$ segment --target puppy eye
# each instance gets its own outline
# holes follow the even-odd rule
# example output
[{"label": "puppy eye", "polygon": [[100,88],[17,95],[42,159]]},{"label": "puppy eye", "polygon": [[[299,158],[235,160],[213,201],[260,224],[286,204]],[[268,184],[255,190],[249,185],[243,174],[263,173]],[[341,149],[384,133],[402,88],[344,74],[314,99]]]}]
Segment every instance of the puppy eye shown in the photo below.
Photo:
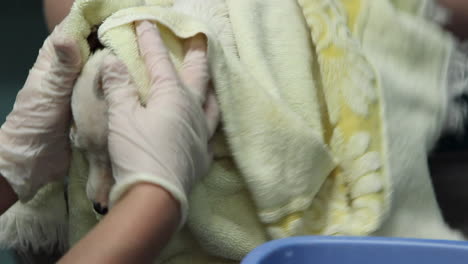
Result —
[{"label": "puppy eye", "polygon": [[105,99],[104,94],[102,81],[101,76],[100,74],[97,74],[94,80],[94,93],[99,100],[103,100]]}]

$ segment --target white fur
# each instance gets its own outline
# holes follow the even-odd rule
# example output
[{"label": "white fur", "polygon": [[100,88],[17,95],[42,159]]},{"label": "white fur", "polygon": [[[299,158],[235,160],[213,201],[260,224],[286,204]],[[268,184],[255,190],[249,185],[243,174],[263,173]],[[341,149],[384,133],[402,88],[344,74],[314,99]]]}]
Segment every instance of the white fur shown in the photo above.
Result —
[{"label": "white fur", "polygon": [[448,70],[448,91],[447,115],[444,127],[444,132],[457,133],[463,133],[466,118],[468,114],[466,102],[459,100],[462,95],[468,95],[468,43],[464,43],[458,47],[451,55]]},{"label": "white fur", "polygon": [[94,203],[98,203],[103,207],[108,207],[108,195],[112,186],[114,183],[107,148],[107,106],[102,94],[100,82],[98,78],[100,65],[109,51],[103,50],[91,55],[75,85],[72,97],[72,108],[74,123],[70,133],[71,142],[76,148],[84,150],[84,152],[89,164],[89,172],[86,192],[89,199]]}]

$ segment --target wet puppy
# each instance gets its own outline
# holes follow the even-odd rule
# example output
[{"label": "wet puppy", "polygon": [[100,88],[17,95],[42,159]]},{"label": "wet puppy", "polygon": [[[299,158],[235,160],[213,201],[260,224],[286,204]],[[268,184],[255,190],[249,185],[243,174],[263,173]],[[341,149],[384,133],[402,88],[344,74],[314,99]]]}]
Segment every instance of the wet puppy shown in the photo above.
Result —
[{"label": "wet puppy", "polygon": [[89,58],[76,82],[73,93],[71,103],[74,122],[70,132],[70,138],[73,146],[83,151],[89,165],[89,172],[86,190],[87,197],[93,202],[95,211],[100,214],[107,213],[109,194],[111,188],[114,183],[108,152],[107,143],[108,127],[107,122],[107,106],[103,96],[100,82],[99,73],[100,66],[103,60],[110,52],[108,49],[98,49]]}]

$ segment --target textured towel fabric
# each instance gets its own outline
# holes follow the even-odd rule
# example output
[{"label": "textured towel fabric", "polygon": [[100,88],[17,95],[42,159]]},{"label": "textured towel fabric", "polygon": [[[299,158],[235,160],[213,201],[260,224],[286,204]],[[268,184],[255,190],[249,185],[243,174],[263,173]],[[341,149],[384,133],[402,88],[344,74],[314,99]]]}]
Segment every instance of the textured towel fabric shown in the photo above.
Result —
[{"label": "textured towel fabric", "polygon": [[22,252],[26,252],[30,250],[37,252],[54,252],[54,250],[65,250],[67,245],[68,233],[67,214],[66,203],[64,197],[64,188],[63,184],[55,183],[44,186],[36,195],[34,199],[25,204],[19,202],[14,205],[0,217],[0,248],[5,249],[14,249]]},{"label": "textured towel fabric", "polygon": [[394,6],[397,10],[402,11],[411,15],[419,17],[423,17],[429,20],[441,23],[446,23],[450,17],[450,13],[449,11],[439,6],[438,1],[432,0],[389,0]]},{"label": "textured towel fabric", "polygon": [[[219,188],[235,188],[247,181],[245,188],[250,194],[244,192],[242,201],[249,201],[241,210],[248,210],[247,219],[259,227],[255,233],[263,232],[256,218],[258,214],[265,223],[273,223],[290,214],[302,211],[309,206],[324,180],[335,166],[330,152],[324,144],[318,105],[312,76],[312,51],[298,6],[293,2],[277,1],[267,5],[245,1],[228,3],[231,19],[238,21],[236,34],[232,33],[227,18],[228,10],[223,1],[176,1],[171,7],[149,6],[123,9],[110,17],[98,28],[101,41],[122,59],[139,85],[141,98],[144,104],[148,81],[143,70],[144,65],[139,57],[133,30],[133,21],[145,19],[156,21],[163,26],[162,33],[176,66],[180,65],[182,56],[179,38],[186,38],[201,32],[209,38],[208,52],[213,79],[221,104],[225,131],[233,154],[226,152],[225,137],[219,134],[215,162],[211,173],[198,189],[208,186],[210,190],[214,189],[219,192]],[[214,211],[214,217],[221,217],[221,222],[212,224],[212,228],[193,228],[202,241],[213,242],[217,234],[221,235],[218,242],[222,242],[223,252],[238,259],[259,243],[246,238],[244,244],[234,237],[226,239],[226,233],[219,231],[232,229],[231,221],[246,221],[243,215],[236,217],[237,211],[223,209]],[[193,195],[191,225],[196,226],[198,221],[211,218],[210,214],[203,213],[217,200],[211,197],[208,203],[202,201],[208,197]],[[292,26],[282,25],[272,30],[267,26],[277,15],[288,15],[300,31],[290,30]],[[249,10],[268,15],[263,23],[256,23],[259,17],[253,16],[245,24],[244,10]],[[298,52],[292,53],[284,52],[284,45],[292,46]],[[77,20],[72,13],[69,18],[71,25]],[[80,14],[87,14],[86,6],[81,6]],[[238,182],[223,182],[234,176]],[[261,234],[259,242],[266,241],[265,234]],[[76,2],[74,10],[79,10],[80,2]],[[222,211],[233,215],[226,219]],[[220,192],[222,198],[229,195],[225,192]],[[251,196],[256,204],[249,204]],[[235,48],[233,36],[236,40],[237,50]],[[289,235],[279,233],[276,237]]]},{"label": "textured towel fabric", "polygon": [[[427,170],[426,155],[440,133],[446,110],[445,100],[447,63],[454,45],[453,40],[424,18],[426,1],[412,1],[412,6],[396,0],[161,0],[146,1],[77,0],[66,22],[66,31],[81,42],[84,61],[90,55],[86,40],[93,26],[99,25],[99,39],[127,65],[138,86],[141,99],[144,104],[148,85],[143,62],[139,56],[133,22],[146,18],[161,26],[161,33],[176,67],[180,67],[183,53],[180,40],[203,32],[207,37],[210,68],[223,116],[222,128],[215,137],[215,159],[211,172],[196,185],[190,197],[190,210],[186,227],[176,234],[159,259],[157,263],[236,263],[253,248],[273,238],[307,234],[404,236],[426,238],[461,239],[459,235],[445,226],[438,210]],[[87,173],[86,162],[81,153],[75,151],[69,180],[70,211],[69,224],[71,245],[81,238],[97,221],[84,192]]]},{"label": "textured towel fabric", "polygon": [[393,198],[392,210],[384,225],[374,234],[382,236],[417,237],[424,238],[458,240],[463,239],[459,232],[452,231],[444,224],[434,195],[427,164],[427,153],[431,150],[440,134],[447,112],[447,103],[449,99],[447,95],[447,76],[448,62],[455,50],[454,40],[437,26],[423,19],[424,14],[417,18],[405,12],[399,12],[384,0],[372,1],[368,0],[368,14],[364,23],[367,25],[360,36],[363,49],[369,60],[379,72],[385,106],[386,131],[389,141],[387,154],[391,170]]}]

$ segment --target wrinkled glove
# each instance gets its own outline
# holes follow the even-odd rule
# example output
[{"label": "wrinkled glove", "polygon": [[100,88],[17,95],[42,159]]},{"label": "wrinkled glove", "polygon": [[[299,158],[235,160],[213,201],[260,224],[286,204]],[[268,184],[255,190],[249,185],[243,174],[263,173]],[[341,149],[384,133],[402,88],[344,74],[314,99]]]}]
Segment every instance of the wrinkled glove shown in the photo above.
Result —
[{"label": "wrinkled glove", "polygon": [[137,24],[136,30],[141,54],[146,64],[151,83],[149,97],[146,106],[141,106],[137,93],[137,89],[124,65],[113,54],[105,59],[101,71],[103,89],[108,104],[109,126],[108,144],[113,173],[116,183],[111,191],[110,200],[112,205],[133,185],[144,182],[159,185],[170,193],[180,204],[182,215],[182,223],[184,223],[188,205],[187,196],[196,180],[207,173],[212,159],[208,143],[215,131],[218,122],[219,112],[213,92],[208,89],[209,76],[206,52],[206,43],[203,36],[196,36],[186,41],[186,54],[180,75],[176,72],[156,26],[149,22],[145,21]]},{"label": "wrinkled glove", "polygon": [[60,180],[68,173],[71,155],[68,134],[71,116],[70,99],[74,82],[81,70],[81,58],[78,44],[72,40],[64,37],[60,24],[46,40],[33,67],[30,71],[24,86],[18,94],[12,111],[7,117],[6,121],[0,129],[0,174],[4,176],[17,194],[20,200],[25,202],[31,199],[40,187],[53,181]]}]

